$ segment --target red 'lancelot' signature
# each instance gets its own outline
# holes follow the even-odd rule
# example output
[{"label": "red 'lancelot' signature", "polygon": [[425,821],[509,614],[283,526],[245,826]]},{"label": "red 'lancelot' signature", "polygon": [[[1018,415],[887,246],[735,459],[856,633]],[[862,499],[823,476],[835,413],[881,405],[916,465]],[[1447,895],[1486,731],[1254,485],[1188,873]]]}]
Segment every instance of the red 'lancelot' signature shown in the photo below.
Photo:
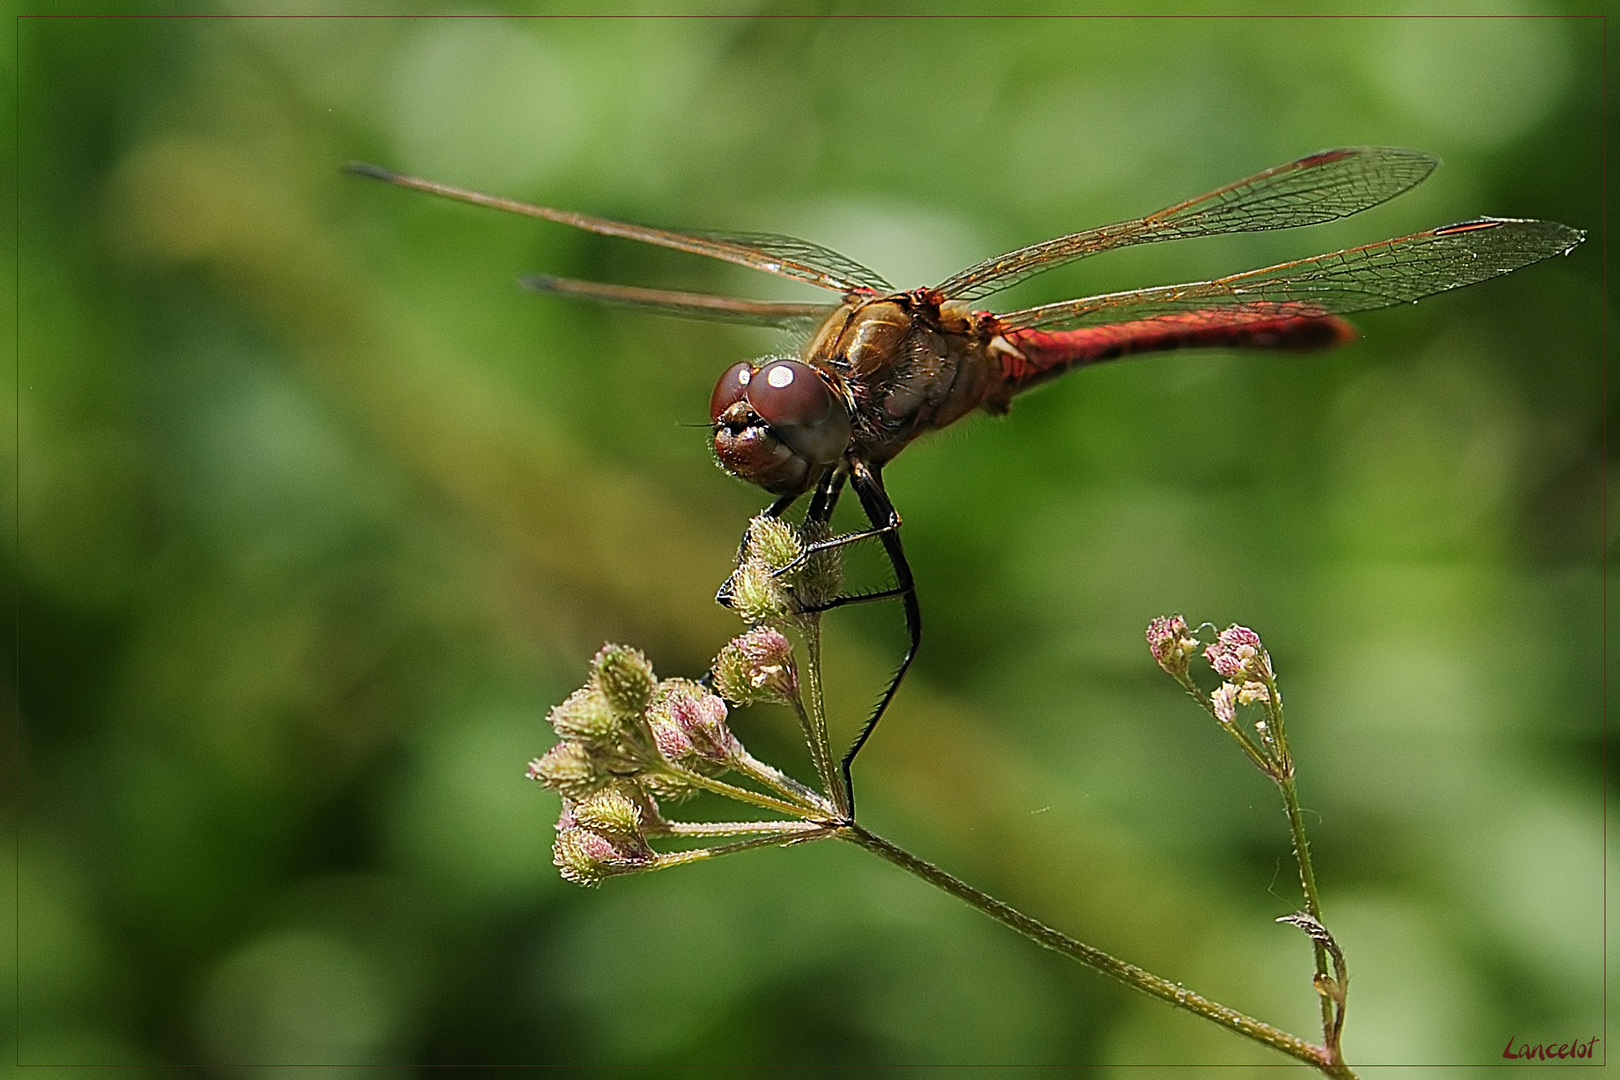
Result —
[{"label": "red 'lancelot' signature", "polygon": [[1503,1054],[1503,1058],[1516,1059],[1591,1058],[1597,1037],[1581,1042],[1574,1042],[1558,1044],[1521,1044],[1516,1050],[1511,1035]]}]

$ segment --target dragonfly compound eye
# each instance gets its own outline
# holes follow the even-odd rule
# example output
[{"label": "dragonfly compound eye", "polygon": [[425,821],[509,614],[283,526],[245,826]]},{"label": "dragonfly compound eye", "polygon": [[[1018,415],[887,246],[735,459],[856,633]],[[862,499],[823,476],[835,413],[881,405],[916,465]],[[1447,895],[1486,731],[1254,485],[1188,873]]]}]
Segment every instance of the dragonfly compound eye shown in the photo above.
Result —
[{"label": "dragonfly compound eye", "polygon": [[848,447],[851,433],[850,417],[847,409],[815,369],[793,360],[777,360],[752,373],[745,390],[750,406],[769,426],[773,434],[804,459],[815,465],[826,465],[837,461]]},{"label": "dragonfly compound eye", "polygon": [[718,423],[722,414],[733,405],[745,397],[754,372],[752,365],[747,362],[739,362],[726,370],[720,377],[712,393],[710,411],[711,421]]}]

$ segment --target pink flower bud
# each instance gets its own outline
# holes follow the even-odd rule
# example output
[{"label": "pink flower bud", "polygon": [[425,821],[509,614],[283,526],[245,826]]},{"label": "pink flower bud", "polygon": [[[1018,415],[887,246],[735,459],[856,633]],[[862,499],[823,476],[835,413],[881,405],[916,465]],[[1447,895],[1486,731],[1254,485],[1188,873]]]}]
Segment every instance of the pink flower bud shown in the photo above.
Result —
[{"label": "pink flower bud", "polygon": [[768,626],[757,626],[731,641],[716,659],[714,667],[716,685],[723,697],[739,704],[751,704],[757,701],[790,701],[798,696],[798,677],[791,643],[781,632]]},{"label": "pink flower bud", "polygon": [[554,863],[567,881],[589,887],[597,885],[608,876],[634,871],[650,861],[650,853],[621,847],[605,836],[580,827],[560,828],[553,846]]},{"label": "pink flower bud", "polygon": [[724,701],[696,682],[682,679],[668,679],[660,683],[645,717],[660,755],[669,762],[690,767],[694,758],[713,764],[729,762],[740,747],[726,724],[727,712]]},{"label": "pink flower bud", "polygon": [[1178,678],[1186,674],[1190,657],[1199,644],[1198,640],[1189,633],[1185,619],[1179,615],[1156,618],[1150,622],[1146,632],[1146,637],[1153,658],[1166,672]]},{"label": "pink flower bud", "polygon": [[655,706],[649,713],[648,722],[657,749],[661,757],[673,764],[680,764],[694,756],[695,750],[691,739],[673,719],[668,712]]},{"label": "pink flower bud", "polygon": [[727,709],[723,700],[696,683],[671,679],[662,684],[658,698],[649,712],[649,721],[667,721],[685,737],[691,753],[710,762],[717,763],[729,761],[740,747],[727,726]]},{"label": "pink flower bud", "polygon": [[1217,642],[1205,649],[1206,658],[1213,668],[1226,679],[1244,682],[1262,681],[1271,675],[1269,658],[1263,648],[1259,637],[1252,629],[1234,624],[1219,634]]},{"label": "pink flower bud", "polygon": [[1211,694],[1211,706],[1218,720],[1223,724],[1230,725],[1235,722],[1236,704],[1239,688],[1231,683],[1224,683]]}]

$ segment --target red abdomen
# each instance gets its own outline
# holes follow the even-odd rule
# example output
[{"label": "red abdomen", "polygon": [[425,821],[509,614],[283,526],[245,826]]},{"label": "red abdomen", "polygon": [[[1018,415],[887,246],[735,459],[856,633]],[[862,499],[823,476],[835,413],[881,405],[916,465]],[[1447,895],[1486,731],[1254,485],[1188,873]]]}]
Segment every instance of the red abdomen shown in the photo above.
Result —
[{"label": "red abdomen", "polygon": [[1008,329],[1001,335],[1021,356],[1002,352],[1002,374],[1009,384],[1009,396],[1080,366],[1143,352],[1195,347],[1263,348],[1310,352],[1345,344],[1355,339],[1356,331],[1346,320],[1331,316],[1300,316],[1231,322],[1229,312],[1211,311],[1170,314],[1142,320],[1063,331]]}]

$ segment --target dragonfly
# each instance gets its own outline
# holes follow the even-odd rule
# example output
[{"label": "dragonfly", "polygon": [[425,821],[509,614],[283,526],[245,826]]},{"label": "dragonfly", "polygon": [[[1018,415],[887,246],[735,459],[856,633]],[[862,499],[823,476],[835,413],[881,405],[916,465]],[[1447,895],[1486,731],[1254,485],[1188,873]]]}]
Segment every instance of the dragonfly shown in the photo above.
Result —
[{"label": "dragonfly", "polygon": [[[1302,227],[1351,216],[1399,195],[1427,178],[1439,161],[1420,152],[1388,147],[1349,147],[1317,152],[1141,217],[1038,242],[983,261],[931,286],[900,291],[865,266],[819,244],[780,235],[668,230],[528,204],[354,162],[347,169],[400,187],[716,259],[826,289],[838,298],[820,303],[767,301],[531,275],[519,280],[535,291],[688,317],[759,325],[797,332],[804,343],[797,356],[740,361],[721,373],[709,401],[713,449],[722,468],[776,496],[764,513],[779,518],[806,496],[806,555],[872,538],[880,540],[894,577],[892,588],[834,598],[817,609],[898,597],[903,607],[908,646],[894,674],[840,762],[844,805],[853,816],[852,765],[897,692],[922,644],[922,617],[916,582],[900,538],[901,519],[883,484],[883,467],[917,438],[977,411],[1006,413],[1013,398],[1068,371],[1127,355],[1183,348],[1238,348],[1306,352],[1345,344],[1357,336],[1343,315],[1390,307],[1488,280],[1572,250],[1585,233],[1552,221],[1485,217],[1210,280],[1102,294],[997,313],[974,303],[1037,274],[1110,250],[1165,240]],[[845,486],[853,490],[868,522],[866,528],[833,535],[829,523]]]}]

